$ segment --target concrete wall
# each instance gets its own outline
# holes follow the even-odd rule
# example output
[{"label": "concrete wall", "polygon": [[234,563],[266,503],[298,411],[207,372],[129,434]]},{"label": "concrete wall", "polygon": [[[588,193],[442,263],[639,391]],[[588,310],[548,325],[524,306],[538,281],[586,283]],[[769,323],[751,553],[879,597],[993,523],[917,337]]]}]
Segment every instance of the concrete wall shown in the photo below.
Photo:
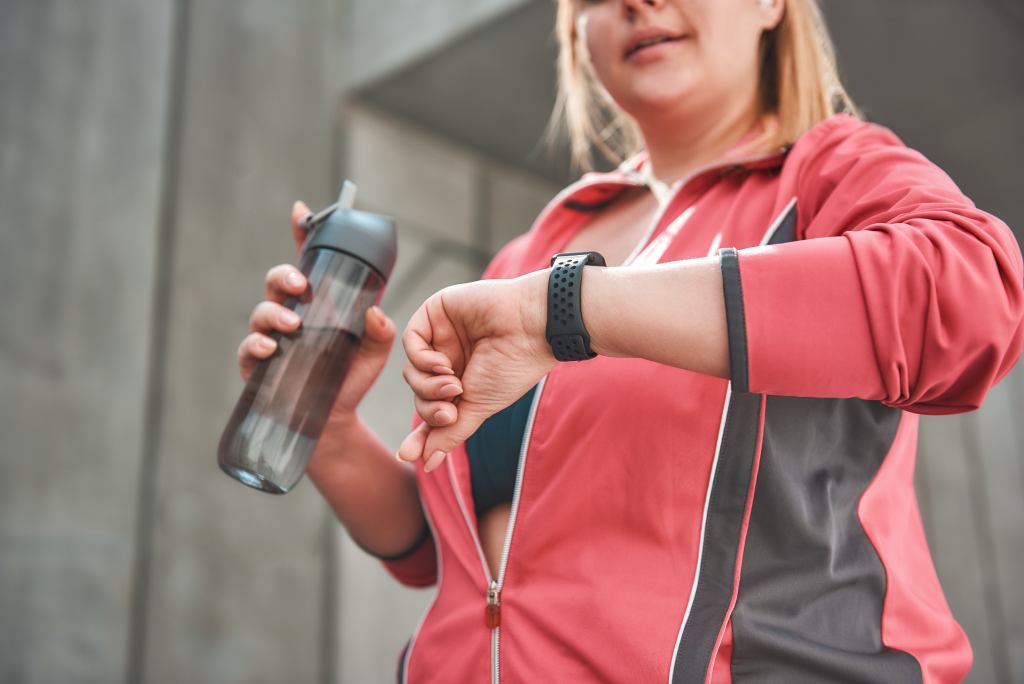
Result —
[{"label": "concrete wall", "polygon": [[165,174],[163,140],[167,125],[167,81],[171,63],[172,6],[165,2],[7,0],[0,7],[0,269],[5,324],[0,327],[0,568],[0,682],[111,682],[123,679],[130,641],[140,474],[147,443],[153,355],[153,305],[157,283],[161,189]]},{"label": "concrete wall", "polygon": [[862,0],[858,2],[822,1],[837,48],[842,74],[851,92],[870,118],[889,125],[910,145],[921,150],[946,171],[978,205],[1008,221],[1020,240],[1024,240],[1024,201],[1020,195],[1018,151],[1024,148],[1024,86],[1018,65],[1024,64],[1024,4],[997,0],[963,2],[956,0]]},{"label": "concrete wall", "polygon": [[325,44],[331,4],[318,0],[286,5],[274,0],[220,0],[214,3],[190,2],[177,58],[182,60],[172,157],[173,186],[168,189],[169,234],[160,257],[166,267],[166,307],[157,312],[156,332],[165,344],[155,385],[160,394],[159,420],[154,430],[143,504],[149,531],[138,541],[147,555],[137,651],[134,675],[147,682],[314,682],[327,676],[322,627],[333,618],[325,607],[329,550],[325,545],[326,514],[320,497],[308,486],[278,499],[245,488],[221,474],[215,463],[217,440],[242,387],[234,357],[253,305],[263,297],[263,274],[273,264],[295,260],[288,219],[293,199],[327,197],[332,192],[329,100],[324,91],[324,65],[317,47]]}]

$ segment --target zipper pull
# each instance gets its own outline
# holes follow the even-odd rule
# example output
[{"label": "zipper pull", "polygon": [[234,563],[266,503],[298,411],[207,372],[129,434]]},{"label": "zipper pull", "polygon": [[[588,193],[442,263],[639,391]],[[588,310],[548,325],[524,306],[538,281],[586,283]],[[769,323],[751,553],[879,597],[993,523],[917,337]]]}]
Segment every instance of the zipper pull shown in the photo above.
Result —
[{"label": "zipper pull", "polygon": [[488,628],[492,630],[500,626],[500,592],[496,581],[492,579],[487,596],[487,602],[485,614],[485,623]]}]

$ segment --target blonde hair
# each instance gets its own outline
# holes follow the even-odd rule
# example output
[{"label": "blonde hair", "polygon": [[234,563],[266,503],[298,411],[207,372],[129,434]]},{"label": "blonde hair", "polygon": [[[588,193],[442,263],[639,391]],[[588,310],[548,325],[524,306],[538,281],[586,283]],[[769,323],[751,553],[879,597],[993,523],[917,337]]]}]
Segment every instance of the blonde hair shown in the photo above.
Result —
[{"label": "blonde hair", "polygon": [[[792,144],[807,130],[838,111],[846,111],[858,117],[860,113],[840,81],[833,46],[817,0],[786,0],[784,14],[778,25],[762,35],[760,51],[759,99],[761,116],[776,115],[779,126],[766,129],[764,136],[754,144],[770,149]],[[558,95],[548,124],[547,141],[553,146],[562,126],[568,134],[573,165],[579,170],[593,170],[592,150],[596,149],[609,160],[617,164],[639,151],[642,145],[640,132],[633,119],[619,108],[599,81],[586,56],[586,49],[577,30],[579,0],[557,0],[555,33],[559,47],[558,62]]]}]

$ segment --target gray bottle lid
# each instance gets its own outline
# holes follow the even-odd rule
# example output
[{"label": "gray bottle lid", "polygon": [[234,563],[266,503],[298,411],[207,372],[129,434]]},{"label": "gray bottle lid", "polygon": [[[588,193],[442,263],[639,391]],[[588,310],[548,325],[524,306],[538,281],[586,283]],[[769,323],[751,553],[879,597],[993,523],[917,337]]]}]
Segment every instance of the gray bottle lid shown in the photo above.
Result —
[{"label": "gray bottle lid", "polygon": [[337,203],[309,217],[303,225],[309,234],[302,248],[303,252],[319,248],[330,249],[348,254],[361,260],[378,272],[386,281],[390,278],[397,256],[397,236],[394,219],[389,216],[351,209],[355,193],[355,185],[346,179]]}]

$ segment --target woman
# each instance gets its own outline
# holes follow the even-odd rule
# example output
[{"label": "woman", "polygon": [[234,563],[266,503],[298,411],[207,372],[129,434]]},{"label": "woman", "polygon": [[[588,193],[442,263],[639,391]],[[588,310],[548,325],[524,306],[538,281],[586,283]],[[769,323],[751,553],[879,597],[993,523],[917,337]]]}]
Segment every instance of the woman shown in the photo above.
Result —
[{"label": "woman", "polygon": [[[409,681],[778,681],[960,681],[971,665],[970,646],[946,605],[927,550],[911,484],[918,414],[972,410],[1021,355],[1024,309],[1021,254],[1008,228],[965,198],[946,175],[887,131],[834,108],[853,109],[840,87],[814,0],[559,0],[561,100],[579,161],[590,142],[631,153],[614,172],[587,174],[552,200],[528,232],[504,246],[478,282],[444,288],[419,307],[403,335],[406,379],[416,395],[413,428],[395,461],[355,413],[358,401],[379,372],[395,331],[378,309],[368,313],[367,340],[310,467],[309,474],[357,541],[407,585],[439,584],[436,598],[400,660],[400,677]],[[296,324],[277,323],[280,301],[305,283],[285,284],[290,265],[268,273],[269,299],[254,310],[253,330],[291,330]],[[591,115],[597,100],[620,118],[617,137]],[[257,331],[239,349],[244,371],[259,356]],[[586,267],[591,255],[552,260],[552,255],[598,251],[608,267]]]}]

